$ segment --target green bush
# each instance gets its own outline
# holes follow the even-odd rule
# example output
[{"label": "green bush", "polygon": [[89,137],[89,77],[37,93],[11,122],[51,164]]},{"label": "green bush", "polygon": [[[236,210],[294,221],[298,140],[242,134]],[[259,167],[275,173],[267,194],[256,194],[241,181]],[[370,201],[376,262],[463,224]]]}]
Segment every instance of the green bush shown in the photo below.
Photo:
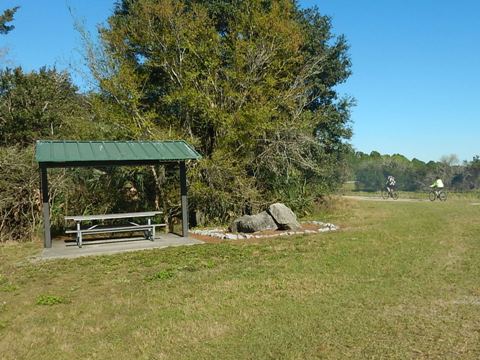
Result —
[{"label": "green bush", "polygon": [[33,158],[33,147],[22,149],[15,147],[0,148],[0,241],[5,241],[9,239],[23,241],[30,240],[32,236],[38,229],[40,221],[40,212],[41,204],[39,186],[39,174]]},{"label": "green bush", "polygon": [[39,305],[45,305],[50,306],[60,304],[65,304],[69,302],[64,298],[64,297],[52,295],[41,295],[37,297],[36,304]]}]

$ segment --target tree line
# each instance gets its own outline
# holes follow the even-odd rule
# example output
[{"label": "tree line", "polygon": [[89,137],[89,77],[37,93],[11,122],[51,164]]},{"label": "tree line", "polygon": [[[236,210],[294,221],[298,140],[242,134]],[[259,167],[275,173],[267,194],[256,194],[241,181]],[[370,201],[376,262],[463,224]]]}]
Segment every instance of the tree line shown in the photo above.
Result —
[{"label": "tree line", "polygon": [[468,191],[480,189],[480,158],[477,154],[471,161],[465,161],[461,163],[456,155],[443,155],[439,161],[434,161],[424,162],[415,158],[411,160],[400,154],[388,155],[383,155],[373,150],[370,154],[359,152],[352,152],[349,157],[349,179],[356,181],[356,186],[358,190],[377,191],[384,187],[387,176],[392,175],[395,177],[398,189],[406,191],[420,191],[425,189],[432,184],[437,176],[441,178],[447,188],[458,191]]},{"label": "tree line", "polygon": [[[294,0],[123,0],[117,2],[105,26],[100,27],[96,38],[91,39],[81,25],[77,28],[84,41],[85,57],[94,87],[90,92],[80,91],[72,81],[70,73],[47,66],[27,73],[21,68],[2,68],[0,75],[0,239],[28,239],[38,231],[40,208],[37,165],[33,161],[34,142],[39,139],[103,140],[154,140],[183,139],[191,143],[204,157],[199,163],[189,165],[189,182],[192,208],[208,223],[223,223],[238,215],[259,210],[274,201],[283,201],[298,211],[306,210],[316,198],[334,190],[343,182],[351,149],[347,141],[351,138],[350,113],[352,99],[339,95],[335,87],[350,77],[351,67],[346,38],[332,34],[331,19],[316,8],[303,8]],[[52,225],[61,231],[65,214],[150,209],[165,209],[166,221],[173,224],[178,215],[178,173],[162,166],[144,168],[102,168],[52,171]],[[16,8],[6,11],[0,21],[0,34],[11,32]]]}]

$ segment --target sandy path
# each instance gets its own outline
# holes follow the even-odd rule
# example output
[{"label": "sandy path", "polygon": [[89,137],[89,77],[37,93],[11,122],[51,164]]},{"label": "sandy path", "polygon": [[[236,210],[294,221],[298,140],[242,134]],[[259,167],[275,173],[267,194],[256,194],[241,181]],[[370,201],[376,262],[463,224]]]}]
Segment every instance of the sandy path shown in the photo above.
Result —
[{"label": "sandy path", "polygon": [[343,195],[342,198],[357,200],[374,201],[382,201],[387,202],[385,201],[396,202],[419,202],[430,201],[427,199],[419,199],[401,198],[401,197],[396,200],[392,199],[393,198],[385,199],[380,198],[382,197],[376,196],[359,196]]},{"label": "sandy path", "polygon": [[[430,200],[428,199],[421,199],[401,198],[396,199],[398,200],[394,200],[391,198],[387,199],[383,199],[379,196],[358,196],[346,195],[342,195],[342,198],[355,200],[368,201],[384,201],[396,202],[394,201],[401,202],[430,202]],[[475,206],[480,206],[480,203],[476,202],[474,203],[470,203],[470,205]]]}]

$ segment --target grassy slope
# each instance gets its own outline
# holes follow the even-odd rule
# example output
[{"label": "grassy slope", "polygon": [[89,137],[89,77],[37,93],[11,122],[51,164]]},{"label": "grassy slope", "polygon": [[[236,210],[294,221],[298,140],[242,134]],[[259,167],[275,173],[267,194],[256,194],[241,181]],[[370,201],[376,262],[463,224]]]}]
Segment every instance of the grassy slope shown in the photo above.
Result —
[{"label": "grassy slope", "polygon": [[[330,216],[330,220],[344,226],[340,232],[315,236],[278,239],[253,243],[227,243],[133,253],[111,256],[39,263],[31,263],[26,258],[39,250],[32,244],[0,246],[0,353],[2,359],[34,358],[39,359],[190,359],[213,358],[231,359],[248,358],[411,358],[480,358],[480,208],[461,201],[450,201],[446,203],[352,202],[348,209]],[[39,295],[53,295],[66,302],[50,306],[36,304]]]}]

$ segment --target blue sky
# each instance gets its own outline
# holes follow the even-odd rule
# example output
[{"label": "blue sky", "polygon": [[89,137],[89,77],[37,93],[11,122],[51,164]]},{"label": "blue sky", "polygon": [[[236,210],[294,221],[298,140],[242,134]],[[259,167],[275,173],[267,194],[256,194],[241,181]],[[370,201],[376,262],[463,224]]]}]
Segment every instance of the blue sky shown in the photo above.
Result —
[{"label": "blue sky", "polygon": [[[352,142],[357,150],[368,152],[375,150],[385,153],[399,153],[424,160],[438,160],[443,154],[457,154],[461,160],[471,160],[473,156],[480,153],[479,137],[480,131],[480,30],[478,18],[480,11],[480,1],[470,0],[447,1],[442,0],[302,0],[303,7],[317,5],[322,13],[332,16],[334,33],[346,35],[351,47],[350,52],[353,64],[353,76],[339,88],[340,92],[356,97],[357,105],[352,112],[354,135]],[[8,66],[22,65],[26,70],[38,69],[42,65],[55,65],[59,68],[81,67],[79,38],[73,28],[73,20],[68,10],[69,5],[77,17],[83,19],[94,35],[97,23],[104,22],[113,9],[114,0],[50,0],[46,1],[28,0],[0,1],[1,8],[20,5],[15,22],[16,29],[8,35],[0,38],[0,47],[9,47]],[[80,82],[80,76],[74,76],[75,81]]]}]

